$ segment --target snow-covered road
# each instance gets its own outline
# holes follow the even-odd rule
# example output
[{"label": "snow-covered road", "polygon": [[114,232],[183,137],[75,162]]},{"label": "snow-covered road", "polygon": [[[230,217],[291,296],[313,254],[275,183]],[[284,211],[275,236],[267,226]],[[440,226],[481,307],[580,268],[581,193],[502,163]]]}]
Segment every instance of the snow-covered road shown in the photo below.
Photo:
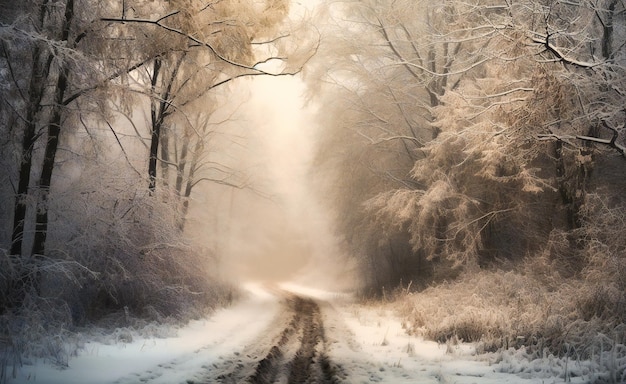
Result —
[{"label": "snow-covered road", "polygon": [[377,307],[357,304],[347,295],[309,289],[291,284],[273,286],[247,283],[245,298],[232,307],[220,310],[207,319],[192,322],[176,332],[176,336],[164,338],[143,338],[134,336],[131,342],[127,339],[109,343],[89,342],[69,362],[69,367],[61,370],[42,361],[23,366],[11,383],[109,384],[156,383],[167,384],[186,383],[372,383],[558,383],[564,380],[539,372],[536,377],[504,373],[502,361],[490,361],[489,357],[475,358],[470,345],[443,345],[409,336],[405,333],[399,320],[390,311]]}]

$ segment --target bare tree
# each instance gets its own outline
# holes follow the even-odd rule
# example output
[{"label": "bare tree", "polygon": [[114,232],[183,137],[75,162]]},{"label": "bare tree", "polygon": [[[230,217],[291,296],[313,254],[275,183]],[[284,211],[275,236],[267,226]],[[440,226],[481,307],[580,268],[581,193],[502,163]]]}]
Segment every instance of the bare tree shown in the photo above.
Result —
[{"label": "bare tree", "polygon": [[[107,22],[128,23],[156,28],[167,35],[174,36],[180,43],[176,48],[156,58],[150,68],[146,67],[142,74],[146,76],[144,83],[150,87],[142,91],[150,98],[150,108],[151,134],[148,170],[149,188],[154,194],[157,186],[157,168],[161,168],[161,180],[165,187],[174,186],[176,195],[186,200],[197,181],[210,179],[202,178],[188,182],[183,192],[182,188],[187,156],[191,151],[189,141],[196,137],[196,150],[202,148],[202,129],[207,126],[196,127],[192,117],[200,106],[203,100],[210,100],[211,93],[239,78],[262,75],[269,76],[294,75],[301,70],[303,62],[310,57],[313,48],[286,44],[288,40],[296,38],[281,28],[281,21],[287,16],[288,8],[287,3],[279,1],[266,3],[263,8],[250,4],[196,4],[194,9],[178,8],[176,3],[163,8],[163,17],[151,18],[106,18]],[[278,72],[269,72],[262,67],[269,62],[281,62],[285,64]],[[228,183],[222,178],[211,180],[239,187],[245,186]],[[174,170],[174,180],[170,180],[170,168]],[[191,164],[189,170],[195,170],[196,165]]]}]

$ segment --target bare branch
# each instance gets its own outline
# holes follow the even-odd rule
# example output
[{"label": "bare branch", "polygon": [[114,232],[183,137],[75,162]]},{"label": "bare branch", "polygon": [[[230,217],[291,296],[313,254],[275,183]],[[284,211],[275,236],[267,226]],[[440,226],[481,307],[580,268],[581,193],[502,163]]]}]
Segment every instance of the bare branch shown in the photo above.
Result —
[{"label": "bare branch", "polygon": [[7,66],[9,70],[11,77],[12,80],[22,99],[22,100],[26,100],[26,97],[23,92],[15,76],[15,73],[12,64],[10,53],[7,49],[5,41],[3,39],[2,44],[2,46],[3,54],[6,59]]},{"label": "bare branch", "polygon": [[605,127],[613,132],[613,135],[611,139],[605,139],[583,135],[560,135],[552,133],[548,134],[542,134],[538,135],[538,139],[543,141],[548,140],[555,140],[564,142],[568,144],[573,147],[577,147],[570,140],[578,140],[605,145],[614,149],[622,156],[626,158],[626,147],[616,142],[618,135],[618,131],[614,128],[608,126],[606,122],[602,122]]},{"label": "bare branch", "polygon": [[209,49],[216,57],[232,66],[268,75],[277,76],[277,74],[270,73],[257,68],[253,65],[251,66],[231,60],[221,54],[210,44],[181,30],[162,23],[161,21],[179,12],[177,10],[176,13],[169,14],[156,20],[147,19],[103,18],[100,21],[123,23],[135,23],[155,25],[168,31],[184,37],[196,43]]},{"label": "bare branch", "polygon": [[[385,41],[397,58],[401,60],[404,64],[404,65],[407,70],[412,76],[418,80],[421,80],[418,74],[414,72],[414,69],[410,66],[405,63],[409,63],[408,62],[399,51],[391,40],[386,28],[380,18],[377,18],[379,25],[380,32],[381,32]],[[421,63],[421,59],[418,54],[417,56]]]},{"label": "bare branch", "polygon": [[495,98],[508,95],[509,94],[517,92],[531,92],[535,91],[535,88],[518,87],[513,89],[503,91],[498,93],[481,96],[473,96],[461,95],[461,97],[467,100],[478,100]]},{"label": "bare branch", "polygon": [[453,72],[443,73],[436,72],[429,69],[421,65],[416,64],[411,62],[403,61],[397,63],[392,65],[405,65],[417,68],[433,76],[440,77],[444,77],[462,74],[467,72],[491,60],[491,58],[485,58],[478,61],[462,69]]},{"label": "bare branch", "polygon": [[261,41],[254,41],[250,42],[250,44],[255,45],[262,45],[271,44],[277,41],[291,36],[290,34],[286,34],[275,37],[269,40]]},{"label": "bare branch", "polygon": [[563,53],[555,46],[550,42],[550,35],[546,35],[544,36],[540,35],[539,37],[531,36],[531,40],[536,43],[544,46],[546,50],[556,57],[557,60],[562,62],[568,64],[581,68],[590,69],[606,63],[606,61],[598,62],[588,62],[577,60],[567,56]]},{"label": "bare branch", "polygon": [[132,164],[117,134],[112,126],[109,122],[110,121],[106,120],[106,123],[110,130],[113,134],[127,162],[130,166],[130,167],[137,175],[141,176],[141,174]]},{"label": "bare branch", "polygon": [[76,92],[63,100],[63,105],[66,106],[72,102],[79,97],[102,86],[108,82],[118,78],[133,71],[142,67],[151,62],[154,58],[162,55],[168,52],[166,51],[149,57],[129,67],[115,73],[107,77],[103,80],[98,83],[93,85],[86,88],[81,89]]}]

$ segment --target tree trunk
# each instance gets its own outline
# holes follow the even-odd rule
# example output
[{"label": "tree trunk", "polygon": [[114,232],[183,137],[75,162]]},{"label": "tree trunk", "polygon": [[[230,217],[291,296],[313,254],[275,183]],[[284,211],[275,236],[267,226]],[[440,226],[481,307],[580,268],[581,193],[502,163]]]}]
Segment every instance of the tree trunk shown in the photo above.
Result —
[{"label": "tree trunk", "polygon": [[[156,189],[157,163],[157,159],[160,137],[160,133],[162,122],[162,115],[159,110],[159,103],[153,99],[151,101],[151,127],[152,125],[151,142],[149,157],[148,171],[149,179],[149,189],[151,194],[154,194]],[[154,60],[153,72],[151,82],[151,90],[153,94],[156,94],[156,89],[159,77],[159,74],[162,62],[160,58]]]},{"label": "tree trunk", "polygon": [[199,166],[198,164],[203,144],[203,140],[201,138],[197,138],[196,144],[193,153],[189,169],[189,173],[186,180],[184,193],[182,195],[182,199],[181,218],[179,224],[179,228],[181,232],[185,229],[184,228],[189,207],[189,199],[194,183],[195,172]]},{"label": "tree trunk", "polygon": [[[62,112],[64,96],[68,86],[69,67],[65,63],[61,62],[56,86],[52,116],[48,125],[48,134],[40,178],[38,183],[40,195],[38,200],[35,229],[35,235],[32,249],[32,253],[35,257],[44,255],[48,228],[48,219],[49,205],[48,200],[59,140],[61,130]],[[73,17],[74,5],[74,0],[67,0],[65,11],[65,18],[61,37],[61,41],[67,42]],[[36,280],[33,286],[37,286]]]},{"label": "tree trunk", "polygon": [[[180,157],[178,164],[175,187],[175,191],[177,196],[177,204],[182,198],[183,202],[182,204],[184,207],[184,201],[188,198],[183,195],[182,189],[185,178],[185,174],[187,162],[189,144],[189,140],[186,135],[183,140]],[[182,207],[180,213],[179,211],[178,228],[182,231],[184,229],[185,217],[186,212]]]},{"label": "tree trunk", "polygon": [[11,249],[11,254],[21,256],[22,252],[23,237],[27,206],[28,189],[30,182],[30,175],[32,167],[32,153],[34,144],[36,140],[36,122],[41,100],[43,96],[45,80],[49,68],[49,64],[44,64],[42,60],[43,52],[39,44],[36,44],[33,53],[33,66],[29,88],[29,97],[26,118],[26,124],[23,136],[19,175],[17,192],[14,205],[14,214]]},{"label": "tree trunk", "polygon": [[48,199],[55,162],[56,153],[58,148],[59,138],[60,137],[61,111],[57,109],[54,113],[53,119],[48,127],[48,137],[46,145],[44,158],[39,183],[39,189],[40,195],[37,205],[37,209],[35,230],[35,234],[32,251],[32,255],[44,255],[48,228],[48,216],[49,206]]},{"label": "tree trunk", "polygon": [[[37,116],[41,108],[41,101],[45,92],[45,86],[47,77],[48,77],[53,56],[49,55],[45,58],[46,51],[40,42],[34,43],[32,58],[32,65],[28,93],[28,102],[26,110],[26,124],[24,129],[21,154],[20,159],[20,166],[18,180],[18,187],[14,204],[14,212],[10,255],[22,256],[23,239],[27,207],[28,190],[30,183],[30,177],[32,166],[32,153],[36,137]],[[43,28],[44,21],[47,10],[47,0],[45,0],[40,7],[39,14],[39,28]]]},{"label": "tree trunk", "polygon": [[613,52],[613,39],[614,29],[613,22],[615,15],[615,10],[618,0],[612,0],[607,8],[607,16],[606,20],[601,20],[603,29],[603,35],[601,43],[602,53],[603,58],[608,59],[612,58]]},{"label": "tree trunk", "polygon": [[182,196],[182,186],[184,181],[187,162],[189,142],[189,140],[186,136],[183,141],[179,160],[178,161],[178,166],[175,185],[175,189],[178,196]]},{"label": "tree trunk", "polygon": [[[156,181],[159,146],[162,142],[162,131],[165,120],[170,113],[169,109],[172,103],[172,89],[176,80],[179,70],[185,56],[184,52],[176,61],[168,78],[159,80],[164,59],[160,58],[155,59],[154,68],[151,83],[151,121],[152,129],[149,164],[148,168],[149,180],[149,189],[151,194],[154,194],[156,187]],[[158,90],[157,86],[160,81],[163,85],[165,89]],[[164,167],[169,166],[165,163]]]},{"label": "tree trunk", "polygon": [[164,187],[167,188],[169,184],[169,169],[171,161],[170,155],[170,151],[169,147],[170,141],[169,132],[167,127],[162,127],[160,133],[160,148],[162,163],[161,161],[161,166],[162,182]]}]

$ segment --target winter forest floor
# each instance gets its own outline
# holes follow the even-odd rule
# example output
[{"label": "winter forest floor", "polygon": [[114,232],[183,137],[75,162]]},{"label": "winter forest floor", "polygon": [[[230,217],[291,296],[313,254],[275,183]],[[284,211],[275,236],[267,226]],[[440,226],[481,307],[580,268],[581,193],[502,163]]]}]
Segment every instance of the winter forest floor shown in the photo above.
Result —
[{"label": "winter forest floor", "polygon": [[408,333],[408,317],[398,310],[399,301],[392,303],[362,303],[349,294],[317,290],[287,283],[276,285],[249,283],[244,286],[242,298],[229,307],[218,310],[206,318],[193,321],[180,328],[162,326],[151,331],[151,336],[143,336],[137,330],[120,329],[109,337],[81,336],[81,341],[66,345],[66,353],[72,356],[65,367],[60,367],[49,360],[23,360],[21,366],[5,365],[5,383],[116,383],[120,384],[143,383],[302,383],[306,382],[327,383],[525,383],[584,383],[597,382],[606,375],[591,361],[558,358],[549,354],[533,357],[520,348],[488,353],[477,353],[477,344],[457,342],[437,343]]}]

